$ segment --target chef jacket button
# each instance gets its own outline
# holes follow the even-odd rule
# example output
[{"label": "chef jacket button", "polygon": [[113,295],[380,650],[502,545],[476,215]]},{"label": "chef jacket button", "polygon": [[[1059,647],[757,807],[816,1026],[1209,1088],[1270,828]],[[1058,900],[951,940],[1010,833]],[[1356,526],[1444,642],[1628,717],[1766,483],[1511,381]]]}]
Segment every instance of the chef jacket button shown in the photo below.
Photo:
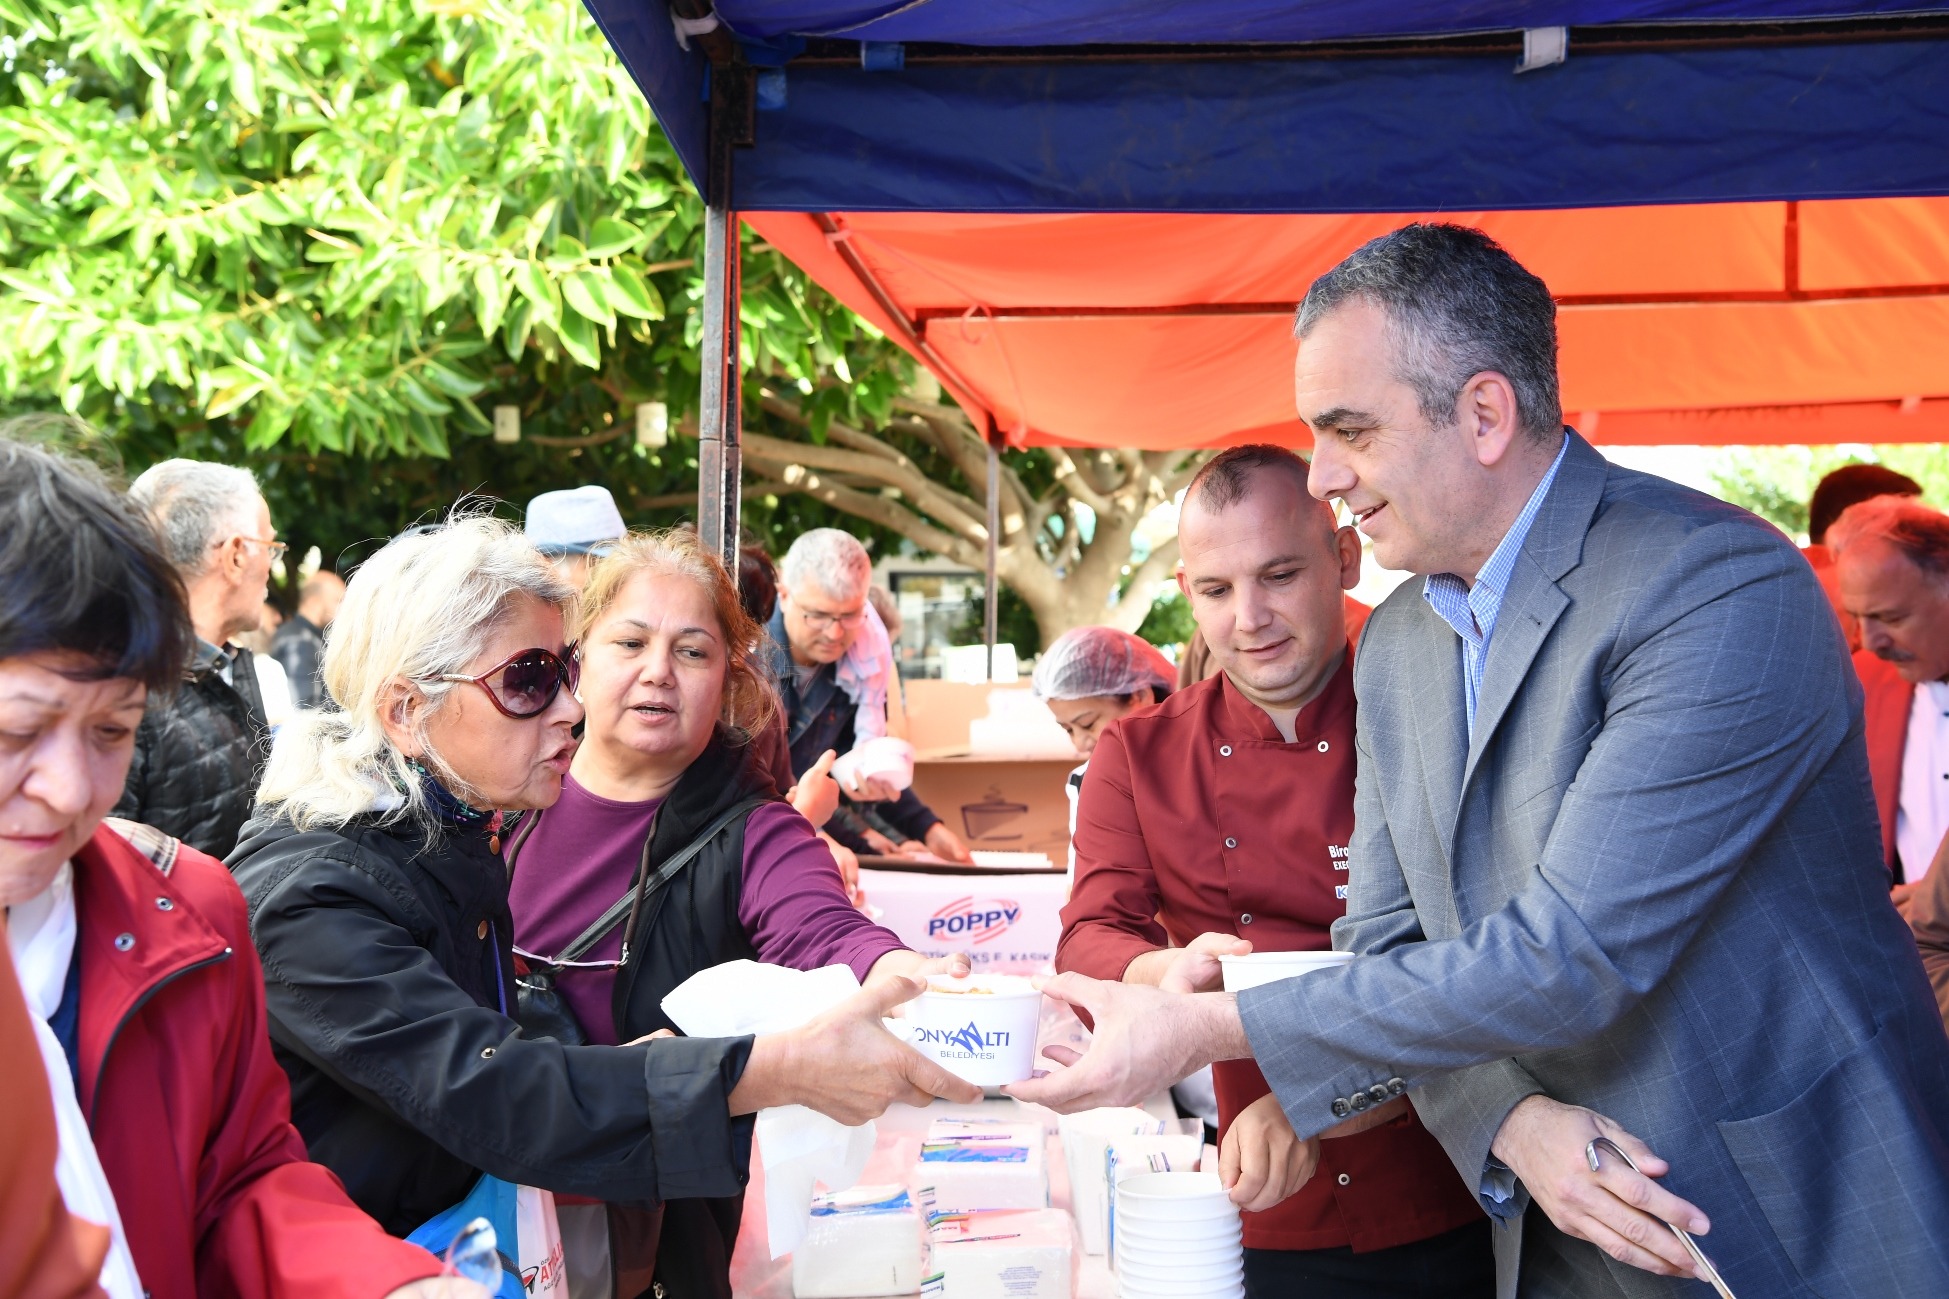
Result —
[{"label": "chef jacket button", "polygon": [[133,934],[125,932],[117,936],[114,940],[114,947],[121,952],[128,952],[134,948],[136,941]]},{"label": "chef jacket button", "polygon": [[482,920],[477,927],[477,938],[484,940],[488,937],[489,926],[487,920]]},{"label": "chef jacket button", "polygon": [[1318,741],[1317,750],[1321,753],[1325,753],[1329,751],[1329,742],[1325,740]]},{"label": "chef jacket button", "polygon": [[1368,1089],[1367,1093],[1376,1104],[1385,1104],[1390,1098],[1390,1092],[1385,1084],[1376,1084]]},{"label": "chef jacket button", "polygon": [[1389,1079],[1385,1085],[1391,1095],[1398,1096],[1404,1093],[1407,1088],[1405,1080],[1397,1076]]},{"label": "chef jacket button", "polygon": [[1346,1173],[1342,1173],[1337,1176],[1337,1183],[1341,1186],[1349,1186],[1351,1180],[1350,1175]]},{"label": "chef jacket button", "polygon": [[1253,918],[1250,913],[1243,913],[1240,917],[1240,923],[1243,925],[1248,925],[1252,923]]},{"label": "chef jacket button", "polygon": [[1231,756],[1233,751],[1231,745],[1221,745],[1219,751],[1220,755],[1226,757]]},{"label": "chef jacket button", "polygon": [[488,1046],[481,1051],[480,1058],[485,1060],[494,1058],[496,1054],[496,1048],[492,1046]]},{"label": "chef jacket button", "polygon": [[1332,1103],[1331,1110],[1335,1117],[1346,1117],[1350,1111],[1349,1102],[1344,1098],[1335,1098]]},{"label": "chef jacket button", "polygon": [[1238,845],[1236,839],[1232,837],[1227,837],[1224,841],[1226,849],[1235,849]]},{"label": "chef jacket button", "polygon": [[155,899],[155,904],[158,910],[165,912],[173,911],[175,905],[171,899],[165,896],[160,896]]}]

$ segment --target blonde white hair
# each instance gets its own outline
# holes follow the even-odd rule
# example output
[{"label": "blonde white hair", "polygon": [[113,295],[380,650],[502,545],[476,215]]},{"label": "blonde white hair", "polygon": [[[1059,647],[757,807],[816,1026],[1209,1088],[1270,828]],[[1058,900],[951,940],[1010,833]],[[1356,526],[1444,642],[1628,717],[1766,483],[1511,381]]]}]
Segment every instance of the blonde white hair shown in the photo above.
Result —
[{"label": "blonde white hair", "polygon": [[440,683],[435,677],[464,672],[508,615],[515,596],[526,594],[561,609],[566,627],[574,627],[576,595],[543,556],[512,525],[483,514],[470,514],[396,538],[366,561],[349,581],[341,610],[328,633],[321,674],[334,708],[300,711],[284,724],[260,788],[257,803],[305,830],[335,828],[364,813],[383,808],[383,819],[430,819],[423,787],[408,759],[388,738],[383,722],[390,688],[397,680],[409,681],[428,703],[418,714],[424,762],[460,797],[467,797],[424,739],[424,724],[459,683]]}]

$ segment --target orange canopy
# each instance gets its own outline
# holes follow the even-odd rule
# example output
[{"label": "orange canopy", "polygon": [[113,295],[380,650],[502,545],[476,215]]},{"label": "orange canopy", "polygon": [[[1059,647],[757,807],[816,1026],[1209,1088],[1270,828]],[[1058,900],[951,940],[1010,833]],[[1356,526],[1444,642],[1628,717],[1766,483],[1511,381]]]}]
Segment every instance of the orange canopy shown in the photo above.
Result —
[{"label": "orange canopy", "polygon": [[748,213],[746,223],[845,303],[914,352],[976,417],[989,415],[1012,443],[1158,448],[1275,440],[1302,447],[1309,439],[1291,410],[1292,309],[1312,280],[1365,240],[1413,218],[1480,225],[1548,283],[1558,298],[1565,418],[1600,444],[1949,441],[1949,198],[1863,200],[1404,215],[1036,215]]}]

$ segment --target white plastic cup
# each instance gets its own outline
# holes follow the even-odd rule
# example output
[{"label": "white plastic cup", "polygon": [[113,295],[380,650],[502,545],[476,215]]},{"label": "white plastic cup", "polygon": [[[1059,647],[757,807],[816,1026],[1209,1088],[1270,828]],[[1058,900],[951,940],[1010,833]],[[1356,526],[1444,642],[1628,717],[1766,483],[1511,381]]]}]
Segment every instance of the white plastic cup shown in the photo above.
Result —
[{"label": "white plastic cup", "polygon": [[1236,992],[1293,977],[1317,970],[1345,965],[1355,959],[1355,953],[1325,951],[1302,952],[1255,952],[1244,955],[1220,955],[1224,991]]},{"label": "white plastic cup", "polygon": [[929,979],[929,990],[908,1004],[905,1028],[908,1041],[921,1053],[963,1079],[985,1087],[1025,1080],[1032,1076],[1042,994],[1025,978],[999,975],[975,975],[961,980],[940,976]]}]

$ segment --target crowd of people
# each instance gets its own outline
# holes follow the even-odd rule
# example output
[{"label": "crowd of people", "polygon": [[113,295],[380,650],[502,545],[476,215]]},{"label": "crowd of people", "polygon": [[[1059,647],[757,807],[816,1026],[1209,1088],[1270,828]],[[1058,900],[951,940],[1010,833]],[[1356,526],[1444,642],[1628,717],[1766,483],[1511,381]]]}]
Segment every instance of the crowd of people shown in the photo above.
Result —
[{"label": "crowd of people", "polygon": [[[1198,628],[1177,664],[1127,632],[1079,627],[1043,652],[1031,684],[1085,761],[1070,775],[1072,884],[1049,992],[1092,1022],[1091,1046],[1011,1092],[1062,1110],[1136,1102],[1211,1065],[1207,1109],[1243,1228],[1251,1296],[1657,1296],[1706,1274],[1671,1227],[1694,1233],[1741,1294],[1949,1294],[1949,863],[1949,522],[1901,475],[1855,465],[1821,483],[1805,555],[1747,513],[1608,463],[1560,420],[1548,289],[1478,231],[1415,225],[1374,241],[1316,283],[1299,311],[1297,393],[1314,455],[1256,444],[1213,456],[1183,497],[1178,580]],[[449,1215],[491,1185],[550,1193],[567,1237],[600,1239],[604,1294],[727,1297],[756,1111],[795,1104],[856,1124],[894,1105],[979,1095],[886,1031],[881,1018],[966,957],[922,958],[860,908],[858,858],[903,853],[967,862],[968,846],[907,787],[831,775],[837,757],[885,734],[898,707],[897,618],[855,537],[815,528],[773,560],[749,547],[733,573],[689,531],[632,532],[600,485],[538,496],[518,528],[477,507],[405,532],[343,577],[321,567],[273,633],[267,587],[286,546],[248,471],[169,459],[119,491],[90,466],[0,430],[0,888],[12,961],[0,966],[0,1038],[22,1058],[0,1107],[0,1295],[463,1297],[481,1293],[440,1258]],[[661,1002],[691,975],[734,959],[854,972],[860,992],[799,1029],[729,1039],[680,1035]],[[1360,960],[1234,996],[1219,992],[1223,956],[1339,948]],[[1373,611],[1353,601],[1366,536],[1385,565],[1422,575]]]}]

